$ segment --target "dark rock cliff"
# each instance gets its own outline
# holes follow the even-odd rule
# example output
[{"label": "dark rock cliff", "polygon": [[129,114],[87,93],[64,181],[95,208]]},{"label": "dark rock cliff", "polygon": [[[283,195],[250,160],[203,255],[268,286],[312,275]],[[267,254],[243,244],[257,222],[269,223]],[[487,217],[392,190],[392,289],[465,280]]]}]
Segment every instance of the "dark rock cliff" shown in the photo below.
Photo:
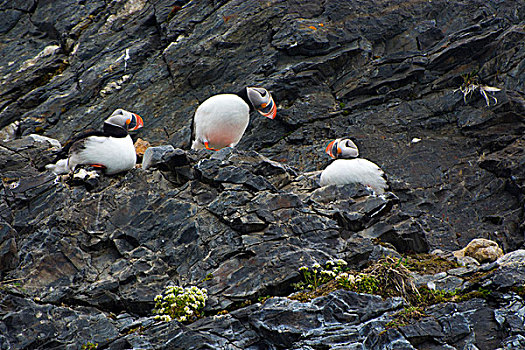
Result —
[{"label": "dark rock cliff", "polygon": [[[525,304],[515,292],[524,282],[525,180],[525,7],[521,1],[182,1],[170,0],[86,1],[0,0],[0,83],[0,172],[3,184],[0,194],[0,349],[70,349],[92,342],[106,349],[213,349],[519,349],[525,347]],[[385,255],[457,250],[480,236],[497,242],[507,254],[506,260],[419,277],[447,289],[472,289],[474,284],[490,290],[492,297],[435,305],[426,310],[430,317],[400,328],[384,328],[392,315],[406,304],[402,299],[381,297],[340,290],[304,303],[286,298],[300,278],[298,267],[340,257],[357,270]],[[153,168],[100,179],[94,186],[60,182],[42,167],[52,159],[52,143],[30,134],[38,134],[64,141],[75,132],[98,126],[117,107],[139,113],[146,123],[137,136],[156,146],[171,144],[175,149]],[[275,121],[252,114],[249,128],[237,148],[213,153],[189,151],[193,114],[198,104],[214,93],[236,91],[246,85],[260,85],[272,91],[279,110]],[[335,137],[351,137],[359,146],[362,156],[377,163],[387,173],[392,191],[378,198],[359,186],[320,188],[309,173],[330,164],[323,147]],[[206,309],[207,316],[191,324],[161,323],[152,319],[153,298],[169,283],[206,287],[210,295]],[[486,101],[478,89],[466,97],[458,89],[467,82],[500,88]],[[272,295],[263,305],[256,300]]]}]

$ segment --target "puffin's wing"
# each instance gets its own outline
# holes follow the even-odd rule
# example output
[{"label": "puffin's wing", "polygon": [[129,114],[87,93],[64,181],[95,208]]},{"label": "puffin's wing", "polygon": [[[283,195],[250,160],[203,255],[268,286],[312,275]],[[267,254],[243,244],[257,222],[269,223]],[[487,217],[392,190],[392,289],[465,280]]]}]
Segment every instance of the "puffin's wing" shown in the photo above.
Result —
[{"label": "puffin's wing", "polygon": [[82,148],[82,140],[84,140],[90,136],[105,136],[104,132],[98,130],[90,129],[78,134],[66,141],[64,145],[61,150],[55,153],[55,158],[54,162],[57,162],[58,160],[67,158],[70,152],[71,151],[77,149]]},{"label": "puffin's wing", "polygon": [[320,179],[321,186],[325,186],[333,184],[340,185],[352,183],[360,183],[373,189],[377,194],[381,194],[388,186],[384,176],[384,172],[374,163],[366,159],[358,158],[354,159],[338,159],[331,163],[322,173]]}]

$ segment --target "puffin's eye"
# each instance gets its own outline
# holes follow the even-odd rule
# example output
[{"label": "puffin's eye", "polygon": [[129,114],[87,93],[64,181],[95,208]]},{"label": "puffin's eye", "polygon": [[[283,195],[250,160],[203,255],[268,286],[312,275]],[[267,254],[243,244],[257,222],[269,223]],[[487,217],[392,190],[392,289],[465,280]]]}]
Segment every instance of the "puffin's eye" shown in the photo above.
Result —
[{"label": "puffin's eye", "polygon": [[336,159],[339,153],[340,155],[340,148],[338,146],[338,142],[336,142],[333,144],[332,151],[331,150],[332,154]]}]

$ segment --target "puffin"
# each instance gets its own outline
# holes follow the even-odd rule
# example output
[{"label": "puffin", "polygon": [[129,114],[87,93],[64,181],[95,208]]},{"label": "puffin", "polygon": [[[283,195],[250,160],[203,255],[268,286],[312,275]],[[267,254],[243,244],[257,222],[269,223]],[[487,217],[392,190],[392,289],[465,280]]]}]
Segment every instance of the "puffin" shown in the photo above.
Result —
[{"label": "puffin", "polygon": [[56,174],[66,174],[74,170],[79,165],[88,165],[101,170],[107,175],[111,175],[132,169],[136,163],[136,154],[133,142],[128,132],[143,127],[143,120],[139,115],[122,109],[116,109],[104,122],[102,131],[93,130],[82,133],[67,141],[65,145],[57,154],[55,159],[56,163],[46,165],[46,169],[50,170]]},{"label": "puffin", "polygon": [[246,87],[236,94],[220,94],[212,96],[200,104],[195,113],[194,118],[194,139],[191,149],[199,149],[218,150],[225,147],[234,147],[241,139],[248,125],[250,112],[256,110],[262,115],[271,119],[275,119],[277,107],[269,91],[260,87]]},{"label": "puffin", "polygon": [[332,184],[339,185],[354,183],[360,183],[372,189],[375,195],[382,195],[388,187],[384,172],[374,163],[366,159],[358,158],[359,152],[357,147],[354,142],[349,139],[336,139],[328,144],[326,148],[326,153],[335,160],[323,170],[320,176],[320,186],[327,186]]}]

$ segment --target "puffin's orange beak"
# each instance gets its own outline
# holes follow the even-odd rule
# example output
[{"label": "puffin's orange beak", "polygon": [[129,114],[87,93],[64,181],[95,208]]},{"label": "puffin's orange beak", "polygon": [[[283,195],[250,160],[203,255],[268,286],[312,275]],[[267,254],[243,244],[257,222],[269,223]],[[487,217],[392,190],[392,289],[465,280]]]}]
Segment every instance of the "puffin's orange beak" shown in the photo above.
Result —
[{"label": "puffin's orange beak", "polygon": [[143,120],[138,114],[132,113],[135,119],[136,125],[128,130],[131,131],[136,130],[144,126]]},{"label": "puffin's orange beak", "polygon": [[265,111],[269,105],[270,106],[271,106],[268,112],[266,112],[259,110],[259,113],[264,116],[271,119],[274,119],[276,115],[276,106],[274,102],[273,97],[270,97],[270,101],[265,107]]},{"label": "puffin's orange beak", "polygon": [[335,159],[336,157],[337,156],[333,155],[332,151],[334,144],[337,141],[335,140],[334,140],[330,142],[327,146],[325,151],[330,157]]}]

